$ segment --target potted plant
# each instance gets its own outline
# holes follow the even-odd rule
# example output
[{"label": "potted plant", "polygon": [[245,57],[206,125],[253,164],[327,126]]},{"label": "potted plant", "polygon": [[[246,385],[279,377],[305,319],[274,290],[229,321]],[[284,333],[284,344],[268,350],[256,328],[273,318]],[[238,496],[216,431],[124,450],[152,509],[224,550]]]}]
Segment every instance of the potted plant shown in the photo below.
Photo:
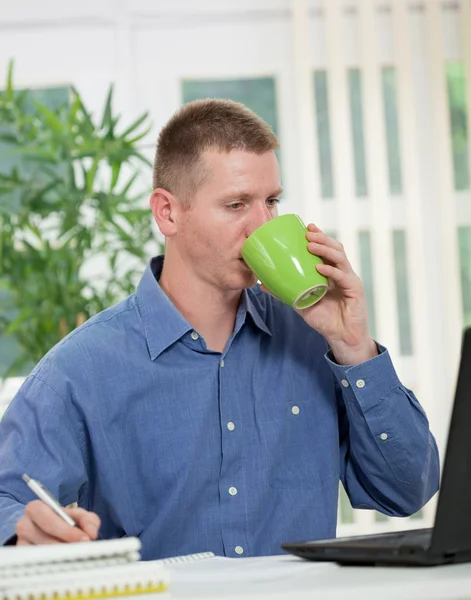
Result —
[{"label": "potted plant", "polygon": [[142,202],[149,190],[139,188],[141,168],[150,166],[139,145],[150,130],[147,112],[127,127],[120,127],[120,117],[113,112],[113,91],[110,87],[101,118],[96,119],[86,107],[78,91],[71,86],[68,101],[52,110],[39,101],[33,101],[29,90],[17,91],[13,85],[13,65],[10,64],[4,90],[0,92],[0,143],[3,156],[14,157],[7,169],[0,158],[0,336],[13,336],[18,350],[7,366],[4,377],[24,372],[26,368],[35,363],[60,339],[79,324],[132,292],[147,256],[153,235],[150,211]]}]

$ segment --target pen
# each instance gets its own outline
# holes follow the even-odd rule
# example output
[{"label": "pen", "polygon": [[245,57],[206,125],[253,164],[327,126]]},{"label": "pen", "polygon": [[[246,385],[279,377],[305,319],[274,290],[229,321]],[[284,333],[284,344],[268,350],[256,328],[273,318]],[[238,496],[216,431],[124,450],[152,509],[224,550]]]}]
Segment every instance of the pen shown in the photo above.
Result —
[{"label": "pen", "polygon": [[66,513],[64,509],[53,495],[49,492],[45,486],[38,481],[31,478],[25,473],[22,478],[33,492],[35,493],[37,497],[43,501],[57,513],[65,522],[74,527],[77,525],[73,519]]}]

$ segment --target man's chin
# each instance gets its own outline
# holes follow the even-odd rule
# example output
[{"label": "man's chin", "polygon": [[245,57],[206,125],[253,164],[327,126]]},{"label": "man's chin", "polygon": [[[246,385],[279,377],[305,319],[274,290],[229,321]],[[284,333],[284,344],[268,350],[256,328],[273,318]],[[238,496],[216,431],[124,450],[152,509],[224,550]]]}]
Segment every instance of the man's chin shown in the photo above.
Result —
[{"label": "man's chin", "polygon": [[245,289],[253,287],[257,283],[257,279],[254,274],[250,270],[244,262],[242,268],[238,271],[237,278],[238,282],[237,287],[239,289]]},{"label": "man's chin", "polygon": [[256,285],[257,281],[258,281],[255,276],[251,276],[253,277],[246,278],[246,280],[243,287],[244,289],[248,289],[251,288]]}]

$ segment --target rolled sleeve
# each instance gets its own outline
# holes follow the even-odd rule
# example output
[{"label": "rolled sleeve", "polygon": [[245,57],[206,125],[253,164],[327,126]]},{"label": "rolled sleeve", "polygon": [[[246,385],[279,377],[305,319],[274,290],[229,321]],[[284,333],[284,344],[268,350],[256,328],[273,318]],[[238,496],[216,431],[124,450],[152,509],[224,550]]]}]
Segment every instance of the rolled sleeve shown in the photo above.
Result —
[{"label": "rolled sleeve", "polygon": [[435,440],[430,431],[426,414],[412,391],[403,386],[396,373],[387,349],[378,345],[379,355],[359,365],[337,365],[328,353],[326,359],[336,379],[339,401],[339,425],[342,455],[342,479],[353,506],[360,508],[374,508],[388,514],[399,516],[409,515],[420,509],[438,489],[439,473],[438,451]]},{"label": "rolled sleeve", "polygon": [[337,381],[340,385],[346,401],[357,401],[364,412],[375,406],[393,389],[401,384],[391,360],[389,353],[386,348],[378,344],[379,354],[367,361],[358,365],[340,365],[335,362],[330,352],[326,354],[326,359]]}]

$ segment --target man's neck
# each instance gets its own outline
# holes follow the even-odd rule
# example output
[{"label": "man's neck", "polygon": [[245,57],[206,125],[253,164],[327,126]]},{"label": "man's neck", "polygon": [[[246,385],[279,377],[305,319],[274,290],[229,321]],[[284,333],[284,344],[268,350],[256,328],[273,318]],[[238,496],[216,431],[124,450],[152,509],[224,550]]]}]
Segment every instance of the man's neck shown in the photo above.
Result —
[{"label": "man's neck", "polygon": [[179,311],[192,326],[205,340],[208,349],[219,352],[223,351],[229,338],[233,331],[241,294],[241,290],[227,291],[196,279],[194,275],[180,260],[169,260],[166,256],[159,281],[159,285]]}]

